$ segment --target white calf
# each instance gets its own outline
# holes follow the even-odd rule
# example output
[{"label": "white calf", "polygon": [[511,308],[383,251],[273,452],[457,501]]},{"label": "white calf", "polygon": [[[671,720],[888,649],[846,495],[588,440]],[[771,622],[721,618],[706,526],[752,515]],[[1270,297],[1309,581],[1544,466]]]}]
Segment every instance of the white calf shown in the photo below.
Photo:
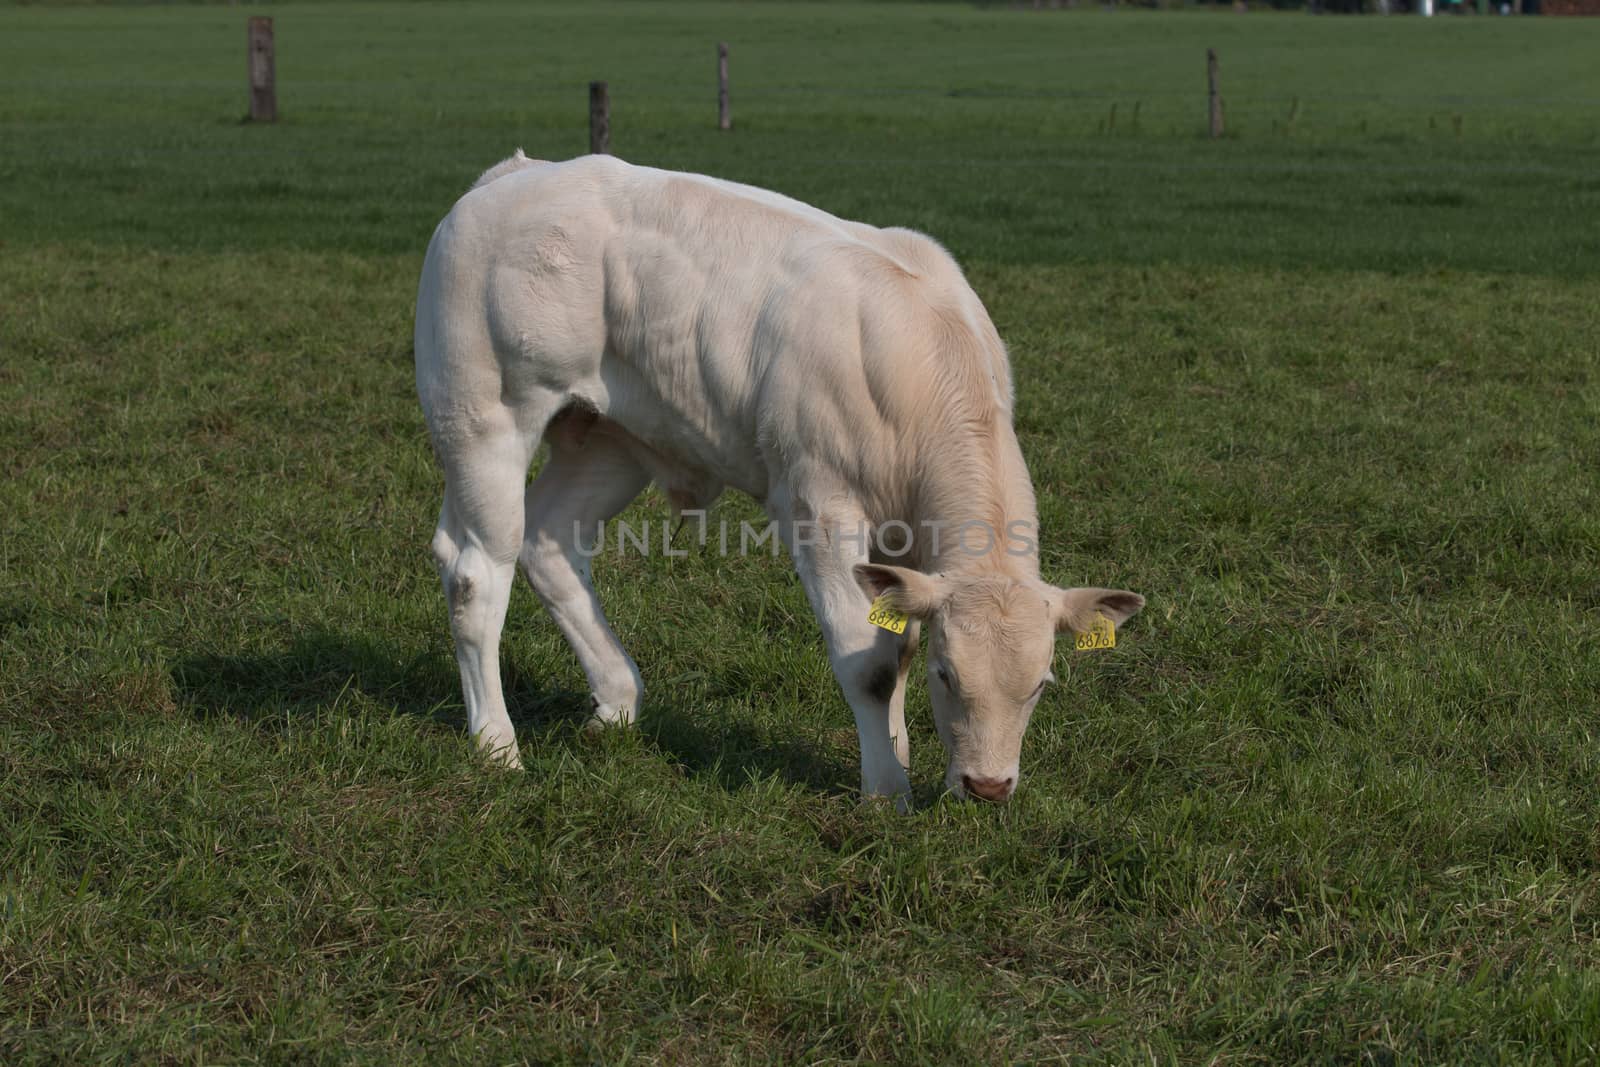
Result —
[{"label": "white calf", "polygon": [[[502,763],[521,765],[500,685],[497,645],[518,561],[587,672],[599,722],[629,723],[644,691],[638,669],[608,625],[591,581],[585,545],[653,479],[678,509],[704,508],[728,485],[761,500],[793,558],[859,730],[864,791],[902,797],[910,791],[903,698],[920,621],[930,625],[929,682],[936,726],[950,756],[945,782],[952,791],[1000,801],[1015,788],[1022,734],[1049,673],[1054,634],[1124,621],[1143,606],[1137,594],[1104,589],[1059,589],[1038,579],[1034,495],[1012,427],[1012,388],[1006,352],[985,310],[948,254],[921,234],[848,222],[777,194],[713,179],[631,166],[608,156],[544,164],[518,154],[489,171],[440,224],[430,244],[419,287],[415,339],[418,390],[447,487],[433,548],[448,601],[471,733]],[[911,619],[899,634],[868,619],[875,600],[885,616]],[[541,440],[551,453],[531,486],[525,478]]]}]

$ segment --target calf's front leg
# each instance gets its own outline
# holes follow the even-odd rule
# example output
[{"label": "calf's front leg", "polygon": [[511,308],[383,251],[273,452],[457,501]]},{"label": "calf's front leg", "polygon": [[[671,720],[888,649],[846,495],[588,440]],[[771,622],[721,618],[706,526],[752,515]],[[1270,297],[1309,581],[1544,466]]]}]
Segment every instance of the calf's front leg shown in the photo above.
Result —
[{"label": "calf's front leg", "polygon": [[895,688],[889,703],[889,717],[890,731],[898,761],[908,772],[910,767],[909,740],[905,720],[905,703],[907,691],[907,679],[919,644],[920,622],[915,619],[910,619],[906,630],[899,640],[898,667]]},{"label": "calf's front leg", "polygon": [[866,536],[854,536],[867,528],[857,517],[829,517],[816,522],[780,520],[798,574],[822,630],[833,671],[855,716],[861,751],[861,788],[865,795],[893,797],[902,810],[909,808],[909,748],[904,725],[904,682],[910,656],[902,654],[908,639],[914,644],[917,632],[909,627],[902,636],[868,622],[870,603],[852,573],[856,564],[869,562]]}]

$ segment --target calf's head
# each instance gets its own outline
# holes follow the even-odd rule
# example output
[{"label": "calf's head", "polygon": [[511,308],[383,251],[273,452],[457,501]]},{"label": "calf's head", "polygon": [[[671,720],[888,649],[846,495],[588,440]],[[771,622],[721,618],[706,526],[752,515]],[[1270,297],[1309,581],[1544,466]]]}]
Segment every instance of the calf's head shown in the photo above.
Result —
[{"label": "calf's head", "polygon": [[855,567],[855,578],[870,598],[885,597],[888,606],[929,625],[928,684],[936,729],[949,755],[945,784],[954,794],[998,801],[1008,798],[1018,781],[1021,741],[1036,703],[1053,676],[1050,671],[1055,636],[1064,632],[1087,633],[1099,614],[1118,626],[1144,607],[1144,598],[1133,592],[1095,588],[1060,589],[1037,580],[1022,580],[1000,575],[962,576],[931,575],[895,566],[865,564]]}]

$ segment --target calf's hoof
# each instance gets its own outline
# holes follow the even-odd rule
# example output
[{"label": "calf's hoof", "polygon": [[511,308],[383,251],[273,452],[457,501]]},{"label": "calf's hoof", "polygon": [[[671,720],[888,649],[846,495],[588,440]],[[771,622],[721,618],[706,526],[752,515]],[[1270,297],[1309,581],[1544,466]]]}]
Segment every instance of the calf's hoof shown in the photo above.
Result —
[{"label": "calf's hoof", "polygon": [[616,705],[604,703],[591,697],[592,713],[583,726],[586,733],[594,734],[610,728],[625,728],[632,725],[635,720],[635,711],[631,705],[621,704]]},{"label": "calf's hoof", "polygon": [[479,749],[486,764],[498,770],[519,771],[524,769],[519,750],[513,737],[510,741],[490,740],[480,737],[478,741]]},{"label": "calf's hoof", "polygon": [[912,800],[910,792],[888,793],[873,793],[867,792],[862,794],[861,804],[886,805],[892,803],[897,814],[902,815],[910,814],[912,810]]}]

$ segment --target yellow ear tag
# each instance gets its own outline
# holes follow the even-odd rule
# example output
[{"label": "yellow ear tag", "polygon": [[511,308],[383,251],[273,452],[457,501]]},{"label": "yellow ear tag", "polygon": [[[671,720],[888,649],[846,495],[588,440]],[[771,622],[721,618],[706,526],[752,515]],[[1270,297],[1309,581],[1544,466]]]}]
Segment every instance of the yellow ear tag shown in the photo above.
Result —
[{"label": "yellow ear tag", "polygon": [[1075,650],[1083,651],[1115,648],[1115,626],[1109,618],[1097,613],[1094,621],[1087,632],[1077,634],[1075,640]]},{"label": "yellow ear tag", "polygon": [[869,612],[868,620],[871,624],[898,634],[904,634],[909,620],[907,616],[889,607],[887,603],[887,595],[874,599]]}]

